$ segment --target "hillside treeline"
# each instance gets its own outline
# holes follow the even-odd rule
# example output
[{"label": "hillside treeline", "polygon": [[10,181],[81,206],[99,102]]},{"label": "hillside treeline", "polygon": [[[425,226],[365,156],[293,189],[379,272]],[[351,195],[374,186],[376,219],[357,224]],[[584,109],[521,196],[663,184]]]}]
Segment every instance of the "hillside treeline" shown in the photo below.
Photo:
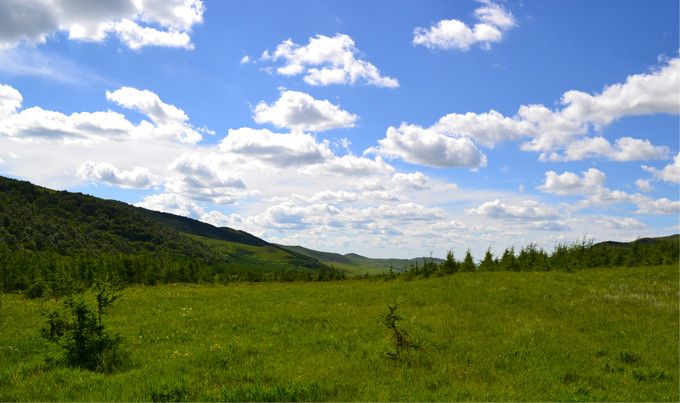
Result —
[{"label": "hillside treeline", "polygon": [[68,295],[88,288],[98,282],[109,282],[125,285],[138,284],[151,285],[169,283],[223,283],[245,281],[255,282],[266,281],[322,281],[340,279],[346,277],[342,271],[326,267],[306,270],[295,268],[274,270],[263,267],[220,262],[208,264],[199,260],[151,253],[87,255],[83,254],[65,255],[52,251],[13,250],[0,243],[0,289],[4,292],[23,291],[33,298],[45,295],[58,296]]},{"label": "hillside treeline", "polygon": [[516,252],[514,248],[506,248],[500,256],[494,256],[489,248],[480,263],[475,262],[469,249],[462,260],[457,260],[450,250],[445,260],[440,263],[430,260],[420,264],[413,264],[403,273],[405,277],[443,275],[459,272],[494,271],[542,271],[559,270],[570,271],[584,269],[606,267],[627,267],[648,266],[678,263],[680,258],[680,235],[662,238],[642,239],[628,243],[607,242],[595,244],[591,241],[583,241],[557,245],[551,254],[534,244],[529,244]]}]

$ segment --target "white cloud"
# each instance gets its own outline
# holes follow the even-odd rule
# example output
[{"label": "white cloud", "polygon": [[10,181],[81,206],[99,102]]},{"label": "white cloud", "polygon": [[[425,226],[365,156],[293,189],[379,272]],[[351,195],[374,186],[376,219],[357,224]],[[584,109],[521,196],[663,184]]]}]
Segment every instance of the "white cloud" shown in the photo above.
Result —
[{"label": "white cloud", "polygon": [[551,220],[542,220],[540,221],[536,221],[529,223],[529,228],[536,230],[547,231],[552,231],[556,232],[567,231],[571,229],[567,224],[561,221]]},{"label": "white cloud", "polygon": [[240,64],[247,64],[251,62],[253,62],[252,61],[249,55],[244,55],[240,61]]},{"label": "white cloud", "polygon": [[646,225],[638,220],[628,217],[589,217],[584,221],[597,225],[602,225],[614,229],[633,230],[646,228]]},{"label": "white cloud", "polygon": [[360,82],[381,87],[395,88],[399,86],[398,81],[394,78],[382,76],[377,68],[372,64],[366,61],[357,59],[358,51],[352,38],[344,34],[337,34],[332,37],[321,35],[310,38],[308,44],[303,46],[296,44],[289,39],[279,44],[273,54],[265,51],[261,59],[265,61],[274,61],[283,60],[285,64],[275,69],[278,74],[288,76],[304,74],[303,80],[309,85],[354,84]]},{"label": "white cloud", "polygon": [[589,168],[581,177],[571,172],[566,172],[559,174],[553,171],[549,171],[545,173],[545,178],[544,183],[537,188],[543,192],[561,195],[576,195],[591,194],[602,190],[607,176],[600,170],[593,168]]},{"label": "white cloud", "polygon": [[222,139],[218,147],[220,151],[236,154],[243,157],[262,161],[277,167],[302,166],[320,163],[329,160],[334,156],[327,141],[319,142],[310,134],[296,132],[287,134],[275,133],[265,129],[254,129],[245,127],[237,129],[230,129],[227,136]]},{"label": "white cloud", "polygon": [[141,202],[134,204],[136,206],[152,210],[165,212],[183,216],[197,218],[203,216],[204,212],[203,208],[195,202],[187,198],[180,195],[169,193],[163,193],[145,196]]},{"label": "white cloud", "polygon": [[680,94],[677,90],[680,86],[680,59],[676,58],[668,61],[666,65],[650,73],[630,75],[625,82],[606,87],[602,93],[592,95],[574,90],[564,93],[561,100],[562,108],[553,112],[540,105],[522,106],[517,115],[533,124],[538,130],[534,131],[533,140],[524,145],[524,149],[536,151],[549,151],[556,146],[568,145],[574,137],[586,133],[589,127],[601,130],[610,123],[625,116],[633,116],[663,113],[677,114],[680,109]]},{"label": "white cloud", "polygon": [[501,219],[538,220],[543,219],[552,219],[558,217],[558,212],[556,208],[531,200],[524,200],[512,203],[507,203],[501,202],[498,198],[496,200],[484,203],[477,207],[466,210],[467,213],[482,216]]},{"label": "white cloud", "polygon": [[363,177],[377,175],[383,175],[394,172],[394,168],[388,164],[379,156],[372,159],[350,155],[334,156],[319,164],[303,168],[302,171],[311,174],[327,174],[351,177]]},{"label": "white cloud", "polygon": [[[439,150],[445,150],[450,138],[464,138],[474,148],[476,143],[490,148],[506,140],[529,139],[521,145],[521,150],[540,152],[540,160],[577,160],[599,157],[617,161],[660,159],[667,158],[669,147],[652,145],[649,140],[621,137],[611,142],[600,135],[593,137],[587,136],[590,130],[601,132],[606,126],[622,117],[663,113],[678,114],[680,104],[680,57],[668,61],[662,66],[648,73],[630,75],[624,83],[608,86],[601,93],[589,94],[578,91],[569,91],[563,94],[560,108],[553,110],[541,104],[521,105],[513,117],[505,116],[494,110],[484,113],[452,113],[444,116],[435,124],[428,128],[404,123],[397,129],[393,128],[388,129],[387,137],[380,141],[385,143],[385,152],[391,151],[392,156],[399,156],[410,162],[419,163],[425,159],[415,156],[420,147],[418,138],[426,139]],[[435,162],[423,165],[438,166],[467,166],[454,163],[435,153]],[[401,149],[415,143],[417,148],[413,151]],[[482,162],[481,157],[476,159],[478,163]]]},{"label": "white cloud", "polygon": [[635,184],[638,188],[640,191],[647,192],[651,192],[653,189],[652,185],[650,184],[649,180],[637,179],[635,182]]},{"label": "white cloud", "polygon": [[642,169],[652,174],[655,180],[679,184],[680,182],[680,152],[674,158],[672,163],[667,165],[663,168],[659,170],[653,167],[644,165],[643,164]]},{"label": "white cloud", "polygon": [[431,49],[454,49],[466,51],[476,44],[480,44],[482,48],[489,50],[491,43],[499,42],[503,39],[504,33],[517,25],[514,16],[501,6],[489,0],[479,0],[484,5],[474,11],[479,22],[470,27],[461,21],[456,19],[442,20],[428,29],[417,27],[414,31],[413,44],[424,46]]},{"label": "white cloud", "polygon": [[129,171],[120,170],[111,164],[104,162],[98,164],[92,161],[86,161],[78,168],[77,175],[82,179],[95,182],[99,182],[124,188],[146,189],[159,184],[160,178],[151,172],[148,168],[138,166]]},{"label": "white cloud", "polygon": [[326,202],[335,203],[352,203],[360,201],[360,195],[356,193],[345,191],[336,191],[325,190],[316,193],[308,198],[302,198],[310,203]]},{"label": "white cloud", "polygon": [[488,147],[492,147],[496,144],[506,140],[512,140],[520,138],[532,131],[532,126],[527,122],[516,117],[512,118],[506,117],[493,109],[488,112],[478,114],[474,113],[458,114],[454,113],[443,116],[431,129],[439,133],[450,136],[463,137],[468,137],[478,143]]},{"label": "white cloud", "polygon": [[98,2],[63,0],[7,0],[0,3],[0,47],[13,47],[23,42],[32,43],[43,43],[55,32],[67,32],[70,40],[101,42],[111,34],[115,35],[130,48],[137,49],[146,46],[157,46],[193,48],[189,34],[193,26],[203,22],[204,7],[201,0],[171,0],[167,1],[147,0],[121,0]]},{"label": "white cloud", "polygon": [[147,46],[152,46],[173,47],[190,49],[194,48],[189,35],[187,32],[181,32],[173,30],[163,31],[148,27],[143,27],[135,22],[128,19],[125,19],[115,24],[114,30],[120,40],[133,50],[137,50]]},{"label": "white cloud", "polygon": [[368,149],[365,153],[375,153],[390,158],[400,158],[410,163],[436,167],[460,167],[477,168],[486,166],[487,158],[474,144],[469,138],[463,137],[453,138],[430,129],[424,129],[419,126],[402,124],[399,128],[388,127],[385,138],[378,141],[379,146]]},{"label": "white cloud", "polygon": [[184,143],[195,143],[202,139],[201,134],[188,123],[188,118],[182,110],[172,105],[166,104],[155,94],[149,91],[141,91],[133,88],[125,87],[113,92],[106,92],[107,98],[125,107],[132,108],[148,116],[152,122],[144,120],[136,125],[132,123],[123,115],[114,111],[86,112],[77,112],[69,115],[36,107],[18,110],[21,104],[21,93],[4,84],[0,89],[0,103],[2,110],[0,117],[0,134],[16,139],[42,142],[47,141],[61,141],[67,143],[90,143],[132,139],[153,139],[177,141]]},{"label": "white cloud", "polygon": [[23,100],[23,98],[19,91],[12,87],[8,85],[0,84],[0,119],[13,114],[20,108]]},{"label": "white cloud", "polygon": [[253,119],[259,124],[270,123],[279,128],[287,128],[293,130],[318,132],[338,128],[348,128],[354,126],[357,116],[341,109],[327,100],[318,100],[308,94],[301,92],[286,90],[281,92],[279,99],[271,105],[262,101],[255,106]]},{"label": "white cloud", "polygon": [[588,207],[602,204],[627,202],[632,203],[637,207],[636,214],[674,214],[680,211],[680,201],[672,201],[666,198],[652,199],[639,193],[631,194],[618,190],[612,190],[604,186],[606,176],[603,172],[591,167],[580,176],[570,172],[565,172],[559,175],[553,171],[546,172],[544,183],[537,188],[543,192],[561,195],[580,195],[586,197],[578,203],[577,207]]},{"label": "white cloud", "polygon": [[650,160],[667,158],[670,151],[668,147],[664,146],[655,146],[651,144],[649,140],[637,139],[629,137],[618,138],[613,147],[608,140],[602,137],[587,137],[569,144],[566,148],[564,157],[559,157],[555,154],[555,159],[563,159],[567,161],[590,159],[601,156],[611,160],[618,161]]},{"label": "white cloud", "polygon": [[395,173],[391,179],[391,184],[394,189],[398,191],[418,191],[427,189],[432,187],[430,179],[420,172],[413,172],[411,173]]},{"label": "white cloud", "polygon": [[244,181],[237,175],[219,168],[218,164],[200,155],[185,154],[171,162],[168,168],[173,174],[165,181],[165,188],[166,192],[183,195],[188,198],[220,204],[227,204],[234,203],[236,198],[244,192],[240,190],[246,188]]},{"label": "white cloud", "polygon": [[638,209],[635,214],[671,215],[675,215],[680,214],[680,201],[672,201],[667,198],[653,199],[643,198],[639,198],[636,202]]}]

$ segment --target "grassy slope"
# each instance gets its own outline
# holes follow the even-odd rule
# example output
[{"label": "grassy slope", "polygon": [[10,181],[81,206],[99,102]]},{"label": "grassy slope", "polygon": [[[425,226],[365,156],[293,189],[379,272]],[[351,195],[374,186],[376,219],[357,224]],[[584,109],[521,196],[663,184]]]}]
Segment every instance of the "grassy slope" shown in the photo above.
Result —
[{"label": "grassy slope", "polygon": [[[481,273],[415,281],[245,284],[222,286],[173,285],[129,288],[111,310],[107,323],[122,334],[133,365],[127,371],[106,375],[45,364],[45,355],[55,348],[38,337],[41,310],[55,303],[48,301],[23,300],[19,295],[3,295],[0,310],[0,400],[150,400],[153,393],[164,390],[191,400],[532,400],[636,400],[651,401],[678,400],[678,265],[635,269],[605,269],[575,272]],[[388,303],[398,302],[405,319],[402,325],[425,346],[400,364],[386,360],[383,354],[388,348],[388,332],[381,322]]]}]

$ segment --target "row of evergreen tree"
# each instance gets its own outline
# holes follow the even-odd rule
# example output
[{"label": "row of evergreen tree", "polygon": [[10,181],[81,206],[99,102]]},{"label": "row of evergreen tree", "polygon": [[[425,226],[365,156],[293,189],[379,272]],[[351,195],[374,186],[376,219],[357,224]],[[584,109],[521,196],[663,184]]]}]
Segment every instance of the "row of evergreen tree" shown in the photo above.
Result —
[{"label": "row of evergreen tree", "polygon": [[134,284],[148,285],[183,282],[190,283],[214,283],[276,281],[324,281],[346,278],[343,271],[323,266],[317,269],[302,270],[297,267],[275,270],[222,262],[209,264],[196,259],[180,259],[150,252],[146,253],[139,252],[132,254],[117,253],[94,255],[77,254],[63,255],[53,251],[15,250],[0,244],[0,289],[4,292],[24,291],[29,297],[39,297],[44,295],[59,296],[69,295],[91,287],[94,283],[104,281],[127,285]]},{"label": "row of evergreen tree", "polygon": [[579,242],[558,244],[551,254],[532,243],[520,249],[518,253],[512,247],[506,248],[500,256],[494,256],[490,248],[486,252],[484,258],[476,264],[469,248],[461,261],[457,260],[452,251],[448,252],[445,260],[438,264],[434,259],[426,260],[423,264],[412,263],[403,275],[409,277],[420,276],[427,277],[435,275],[444,275],[459,272],[494,271],[539,271],[562,270],[569,271],[600,267],[645,266],[678,263],[680,258],[680,237],[676,236],[665,239],[657,239],[652,242],[636,241],[629,244],[595,244],[591,241],[584,240]]}]

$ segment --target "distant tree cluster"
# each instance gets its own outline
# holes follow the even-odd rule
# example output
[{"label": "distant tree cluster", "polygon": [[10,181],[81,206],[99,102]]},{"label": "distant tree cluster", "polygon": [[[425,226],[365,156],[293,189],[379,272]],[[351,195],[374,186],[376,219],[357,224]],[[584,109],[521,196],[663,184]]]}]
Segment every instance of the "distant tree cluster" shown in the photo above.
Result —
[{"label": "distant tree cluster", "polygon": [[569,271],[602,267],[645,266],[678,263],[680,256],[680,235],[663,239],[647,240],[639,240],[628,244],[612,243],[595,244],[585,240],[568,244],[559,244],[551,254],[532,243],[520,249],[518,253],[512,247],[506,248],[500,256],[494,256],[489,247],[480,263],[476,264],[469,249],[462,260],[457,260],[452,251],[448,252],[445,260],[439,263],[429,259],[419,265],[417,261],[404,272],[405,277],[425,277],[446,275],[461,272],[492,271],[541,271],[560,270]]}]

